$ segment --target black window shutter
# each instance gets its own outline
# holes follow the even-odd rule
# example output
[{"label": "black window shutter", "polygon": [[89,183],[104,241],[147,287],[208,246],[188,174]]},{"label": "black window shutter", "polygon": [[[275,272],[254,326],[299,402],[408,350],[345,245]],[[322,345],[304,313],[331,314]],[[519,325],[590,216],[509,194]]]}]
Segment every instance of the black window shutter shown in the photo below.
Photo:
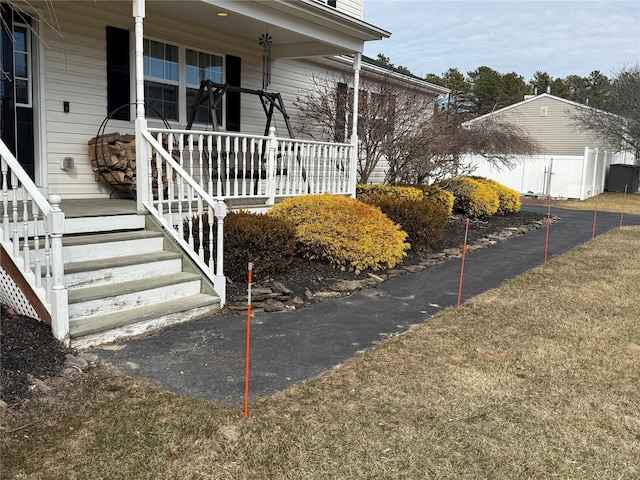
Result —
[{"label": "black window shutter", "polygon": [[336,6],[337,1],[335,0],[328,0],[327,2],[328,6],[333,7],[335,8]]},{"label": "black window shutter", "polygon": [[[226,92],[226,130],[239,132],[241,129],[241,96],[240,92]],[[241,58],[230,55],[226,55],[226,83],[232,86],[241,87]]]},{"label": "black window shutter", "polygon": [[[129,31],[109,26],[106,27],[107,49],[107,111],[110,113],[119,107],[130,104],[130,84],[129,41]],[[112,117],[113,119],[124,120],[130,120],[130,108],[125,107],[117,111]]]},{"label": "black window shutter", "polygon": [[336,113],[335,128],[334,141],[341,143],[345,141],[346,119],[347,111],[348,89],[347,83],[337,83],[336,102]]}]

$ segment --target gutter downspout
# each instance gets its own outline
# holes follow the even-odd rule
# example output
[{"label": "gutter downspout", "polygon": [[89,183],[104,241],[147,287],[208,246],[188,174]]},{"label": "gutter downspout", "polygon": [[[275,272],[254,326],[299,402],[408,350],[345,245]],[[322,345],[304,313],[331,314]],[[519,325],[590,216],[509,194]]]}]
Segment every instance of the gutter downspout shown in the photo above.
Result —
[{"label": "gutter downspout", "polygon": [[149,194],[148,183],[149,178],[148,163],[149,156],[148,145],[141,132],[147,130],[147,121],[145,117],[144,94],[144,63],[143,40],[143,23],[145,15],[145,0],[133,0],[133,14],[135,25],[135,74],[136,96],[136,115],[135,126],[136,148],[136,192],[137,210],[140,212],[145,212],[144,202],[148,200]]},{"label": "gutter downspout", "polygon": [[356,197],[357,176],[359,159],[358,144],[358,138],[357,131],[358,123],[359,89],[361,63],[361,53],[357,52],[354,55],[353,70],[354,68],[354,89],[353,102],[352,131],[351,140],[353,161],[351,167],[350,183],[349,187],[352,199]]}]

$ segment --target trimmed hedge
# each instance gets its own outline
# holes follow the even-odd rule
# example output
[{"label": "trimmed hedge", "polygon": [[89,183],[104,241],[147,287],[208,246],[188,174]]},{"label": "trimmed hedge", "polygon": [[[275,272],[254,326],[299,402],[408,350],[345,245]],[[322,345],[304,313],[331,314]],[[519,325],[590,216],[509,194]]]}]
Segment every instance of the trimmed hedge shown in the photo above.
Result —
[{"label": "trimmed hedge", "polygon": [[471,178],[489,186],[495,190],[499,200],[499,206],[497,214],[502,215],[506,215],[519,212],[521,207],[521,199],[518,192],[494,180],[483,177],[473,176]]},{"label": "trimmed hedge", "polygon": [[489,217],[497,213],[500,205],[499,199],[497,193],[491,186],[468,177],[456,177],[441,181],[438,185],[455,195],[455,200],[453,210],[471,218],[478,218]]},{"label": "trimmed hedge", "polygon": [[412,249],[417,251],[431,249],[438,241],[446,225],[449,215],[448,210],[442,205],[436,202],[430,197],[422,196],[422,198],[406,198],[383,194],[367,194],[360,197],[360,201],[377,207],[394,222],[398,224],[408,235],[407,239]]},{"label": "trimmed hedge", "polygon": [[424,195],[420,188],[413,186],[405,185],[391,186],[380,184],[358,184],[356,190],[357,199],[365,195],[383,195],[398,198],[421,199]]},{"label": "trimmed hedge", "polygon": [[[224,246],[225,250],[224,265],[224,274],[234,281],[246,281],[248,262],[253,262],[253,276],[255,280],[260,281],[279,274],[285,272],[293,261],[296,251],[295,228],[292,223],[284,219],[240,210],[230,212],[226,217],[224,223]],[[203,219],[203,231],[204,255],[205,259],[209,259],[209,230],[208,215],[204,212]],[[192,226],[194,246],[197,252],[199,247],[198,230],[198,217],[192,217]],[[184,239],[189,241],[189,219],[183,222]],[[214,224],[214,261],[216,245],[216,228]]]},{"label": "trimmed hedge", "polygon": [[351,198],[328,194],[311,195],[289,198],[275,205],[267,215],[288,220],[295,225],[299,253],[309,259],[317,259],[325,261],[342,270],[353,270],[358,273],[366,269],[392,268],[399,263],[406,254],[409,244],[405,242],[407,235],[378,209]]}]

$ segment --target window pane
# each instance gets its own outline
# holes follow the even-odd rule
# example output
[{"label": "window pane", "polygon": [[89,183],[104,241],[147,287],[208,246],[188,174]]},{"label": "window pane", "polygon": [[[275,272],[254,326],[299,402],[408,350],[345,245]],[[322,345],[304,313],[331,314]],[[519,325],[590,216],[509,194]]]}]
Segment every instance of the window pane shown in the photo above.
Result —
[{"label": "window pane", "polygon": [[15,76],[24,78],[28,77],[27,62],[27,54],[23,53],[15,53]]},{"label": "window pane", "polygon": [[150,41],[150,50],[149,55],[154,58],[159,59],[163,59],[163,61],[165,57],[164,50],[164,44],[156,41]]},{"label": "window pane", "polygon": [[155,77],[160,78],[164,78],[164,66],[163,61],[155,58],[149,58],[149,75]]},{"label": "window pane", "polygon": [[198,71],[197,67],[188,65],[186,67],[186,80],[187,84],[197,84],[199,83],[198,76]]},{"label": "window pane", "polygon": [[165,71],[164,78],[169,80],[178,81],[179,71],[179,67],[177,62],[165,62]]},{"label": "window pane", "polygon": [[187,84],[199,84],[198,74],[197,59],[198,57],[197,52],[187,49],[186,52],[186,80]]},{"label": "window pane", "polygon": [[175,63],[177,64],[179,60],[178,51],[178,47],[174,45],[165,45],[166,52],[165,57],[166,60],[170,62]]},{"label": "window pane", "polygon": [[16,103],[27,104],[29,103],[29,88],[28,90],[29,85],[27,80],[15,79],[16,97]]},{"label": "window pane", "polygon": [[178,120],[178,86],[165,85],[155,82],[145,81],[145,96],[148,109],[148,116],[155,118],[163,117],[169,120]]},{"label": "window pane", "polygon": [[14,46],[15,50],[25,52],[27,51],[27,40],[26,29],[22,27],[15,27],[14,32]]},{"label": "window pane", "polygon": [[186,61],[187,65],[196,66],[197,66],[197,52],[193,50],[187,49],[186,52]]}]

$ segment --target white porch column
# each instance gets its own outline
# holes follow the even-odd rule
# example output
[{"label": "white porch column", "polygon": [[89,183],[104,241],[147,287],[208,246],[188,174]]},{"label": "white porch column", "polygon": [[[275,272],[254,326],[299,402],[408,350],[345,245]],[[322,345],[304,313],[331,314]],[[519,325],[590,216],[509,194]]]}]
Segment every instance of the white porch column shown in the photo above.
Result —
[{"label": "white porch column", "polygon": [[149,195],[148,180],[149,175],[148,168],[148,159],[149,157],[148,146],[142,135],[142,131],[146,131],[147,127],[147,122],[145,117],[144,94],[144,64],[143,41],[143,22],[145,15],[145,0],[133,0],[133,15],[135,23],[135,74],[136,96],[136,116],[135,125],[136,147],[136,188],[137,210],[141,212],[145,210],[143,202],[147,200]]},{"label": "white porch column", "polygon": [[359,89],[361,63],[361,53],[357,52],[354,55],[353,70],[354,68],[354,85],[352,127],[351,143],[352,147],[352,159],[349,189],[353,198],[356,198],[357,173],[359,157],[358,148],[358,138],[357,131],[358,123]]}]

